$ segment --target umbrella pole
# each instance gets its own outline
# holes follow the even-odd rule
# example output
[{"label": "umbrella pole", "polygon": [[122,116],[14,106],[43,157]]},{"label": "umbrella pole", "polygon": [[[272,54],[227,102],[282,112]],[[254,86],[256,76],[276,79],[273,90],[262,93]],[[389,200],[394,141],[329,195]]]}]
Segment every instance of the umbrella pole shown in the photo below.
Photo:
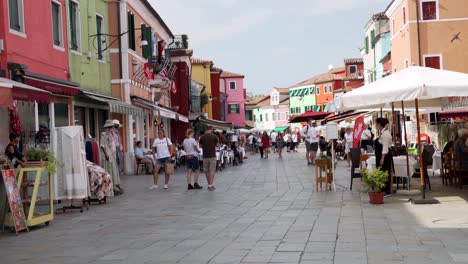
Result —
[{"label": "umbrella pole", "polygon": [[418,146],[418,151],[420,170],[420,183],[422,199],[425,199],[425,187],[424,180],[425,182],[424,175],[424,169],[422,155],[422,145],[420,141],[420,137],[421,133],[420,128],[419,106],[419,104],[418,99],[415,99],[416,116],[417,122],[417,137],[419,141]]},{"label": "umbrella pole", "polygon": [[[392,107],[393,131],[393,138],[395,150],[397,147],[396,128],[397,124],[395,111],[394,102],[392,102]],[[393,166],[391,166],[390,173],[390,191],[392,194],[394,190],[393,183],[394,178],[393,171]],[[393,161],[392,159],[392,163],[393,165]]]},{"label": "umbrella pole", "polygon": [[[412,177],[412,175],[410,175],[409,162],[408,144],[407,130],[406,127],[406,118],[404,102],[402,101],[401,100],[403,118],[403,122],[405,138],[406,152],[406,161],[407,173],[408,177]],[[409,178],[408,180],[408,191],[409,189]]]}]

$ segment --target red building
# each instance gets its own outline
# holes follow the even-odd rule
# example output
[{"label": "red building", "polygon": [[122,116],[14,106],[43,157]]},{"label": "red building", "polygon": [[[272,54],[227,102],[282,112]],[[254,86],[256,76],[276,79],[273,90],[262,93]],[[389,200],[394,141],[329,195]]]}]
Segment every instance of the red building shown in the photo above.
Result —
[{"label": "red building", "polygon": [[334,95],[334,91],[339,90],[337,89],[342,89],[343,81],[343,77],[333,72],[336,72],[332,70],[327,73],[321,74],[315,77],[314,79],[316,98],[316,104],[317,106],[316,111],[321,111],[328,112],[327,105],[328,103],[333,101]]},{"label": "red building", "polygon": [[346,92],[348,92],[356,88],[358,88],[364,85],[364,66],[363,59],[361,58],[352,58],[350,59],[346,59],[344,60],[346,73],[346,77],[344,79],[344,87]]},{"label": "red building", "polygon": [[189,128],[189,122],[188,118],[190,110],[190,106],[188,102],[190,101],[191,91],[191,61],[190,59],[193,54],[193,50],[188,50],[171,50],[171,59],[177,68],[174,77],[177,90],[176,93],[171,93],[171,101],[173,109],[179,114],[178,120],[182,122],[172,122],[173,139],[181,143],[186,136],[185,135],[186,130]]},{"label": "red building", "polygon": [[[51,92],[52,96],[47,100],[37,101],[32,90],[27,94],[18,95],[19,90],[13,90],[13,98],[26,102],[18,105],[18,109],[23,125],[23,131],[32,131],[37,130],[39,122],[46,122],[53,126],[64,126],[72,124],[72,96],[78,95],[79,91],[78,84],[69,81],[69,69],[67,37],[66,8],[65,0],[56,0],[52,1],[42,0],[30,1],[13,0],[0,2],[0,76],[30,85]],[[34,103],[35,100],[38,104],[36,107]]]},{"label": "red building", "polygon": [[220,76],[223,71],[221,68],[216,67],[212,67],[210,77],[211,75],[211,94],[213,119],[216,120],[222,120],[221,115],[221,104],[220,97],[221,99],[220,88]]}]

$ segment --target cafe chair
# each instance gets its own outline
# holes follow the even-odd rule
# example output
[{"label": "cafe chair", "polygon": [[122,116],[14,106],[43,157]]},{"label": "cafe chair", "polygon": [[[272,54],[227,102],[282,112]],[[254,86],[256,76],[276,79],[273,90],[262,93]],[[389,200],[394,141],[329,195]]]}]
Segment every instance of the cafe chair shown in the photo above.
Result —
[{"label": "cafe chair", "polygon": [[142,172],[146,172],[147,170],[146,164],[141,162],[141,160],[140,160],[135,157],[135,161],[137,169],[136,170],[136,175],[139,175],[140,170],[143,168],[145,170]]},{"label": "cafe chair", "polygon": [[457,185],[456,186],[461,189],[462,189],[465,184],[468,184],[468,181],[466,181],[468,178],[468,169],[464,169],[462,166],[462,163],[458,155],[455,152],[454,157],[455,157],[454,162],[454,177],[457,183]]},{"label": "cafe chair", "polygon": [[350,190],[352,190],[353,180],[353,179],[358,178],[362,178],[361,171],[362,166],[361,163],[361,149],[359,148],[352,148],[350,149],[351,161],[351,173]]}]

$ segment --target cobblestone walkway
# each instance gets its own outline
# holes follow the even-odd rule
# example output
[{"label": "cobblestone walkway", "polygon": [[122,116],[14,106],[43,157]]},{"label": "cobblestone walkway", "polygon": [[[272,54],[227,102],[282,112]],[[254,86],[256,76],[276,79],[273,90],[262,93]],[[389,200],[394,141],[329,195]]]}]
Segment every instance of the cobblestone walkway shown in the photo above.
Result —
[{"label": "cobblestone walkway", "polygon": [[217,189],[213,192],[207,191],[205,179],[200,183],[206,187],[200,191],[187,191],[184,174],[181,170],[174,176],[169,190],[147,190],[151,180],[149,176],[126,176],[123,181],[126,191],[125,195],[109,199],[108,205],[96,205],[83,213],[75,212],[57,216],[49,227],[36,228],[17,237],[11,234],[0,234],[0,264],[27,263],[89,263],[104,264],[176,263],[187,264],[210,263],[265,263],[344,264],[365,263],[392,264],[415,263],[433,264],[468,263],[468,205],[459,192],[447,188],[437,194],[442,203],[438,205],[413,205],[407,202],[408,196],[396,195],[386,199],[386,204],[381,206],[368,205],[366,194],[348,191],[349,181],[349,171],[344,162],[338,166],[337,192],[315,192],[313,168],[305,166],[304,153],[285,153],[285,158],[281,160],[274,156],[267,160],[260,160],[258,156],[250,157],[242,166],[229,168],[218,174],[215,181]]}]

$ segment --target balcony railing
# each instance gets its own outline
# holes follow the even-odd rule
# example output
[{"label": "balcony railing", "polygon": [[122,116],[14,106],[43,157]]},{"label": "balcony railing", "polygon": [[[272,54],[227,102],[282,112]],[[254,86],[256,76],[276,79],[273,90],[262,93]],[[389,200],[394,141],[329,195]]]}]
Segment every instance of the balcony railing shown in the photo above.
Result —
[{"label": "balcony railing", "polygon": [[172,50],[189,49],[188,36],[184,34],[182,35],[177,35],[172,39],[168,40],[168,45],[165,49]]}]

